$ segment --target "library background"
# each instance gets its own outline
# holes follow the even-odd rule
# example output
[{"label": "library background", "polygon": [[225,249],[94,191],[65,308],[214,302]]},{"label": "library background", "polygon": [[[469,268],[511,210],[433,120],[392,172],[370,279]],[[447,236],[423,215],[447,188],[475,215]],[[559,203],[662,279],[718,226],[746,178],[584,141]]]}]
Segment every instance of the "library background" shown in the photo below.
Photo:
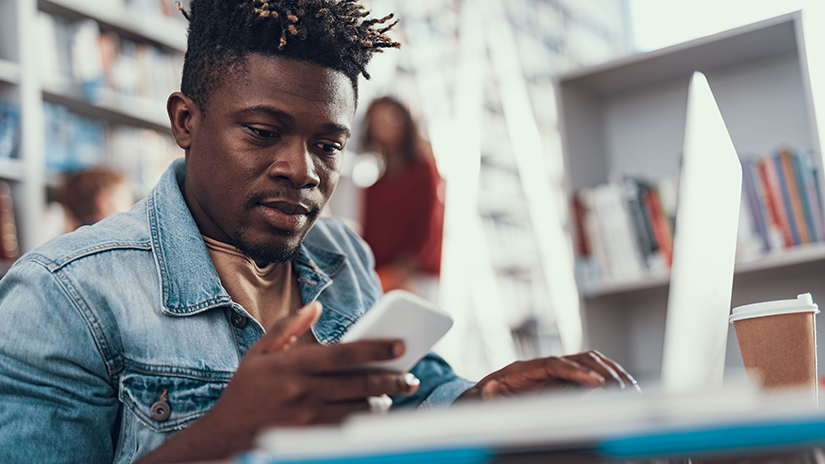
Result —
[{"label": "library background", "polygon": [[[689,76],[697,69],[706,73],[743,164],[744,179],[733,305],[812,293],[815,301],[825,302],[825,181],[816,114],[823,115],[820,93],[825,91],[825,53],[817,53],[820,7],[816,2],[687,2],[681,7],[648,0],[363,0],[378,16],[394,11],[401,21],[393,36],[404,44],[399,52],[378,55],[371,65],[372,80],[362,81],[358,124],[372,99],[390,94],[408,106],[430,144],[439,170],[446,182],[444,236],[439,303],[456,317],[456,325],[436,348],[461,374],[473,379],[518,359],[591,349],[601,350],[642,378],[656,378],[660,371],[680,157]],[[171,161],[184,153],[173,143],[165,110],[165,98],[179,87],[186,23],[170,0],[0,0],[0,276],[19,256],[68,229],[57,188],[69,173],[100,166],[125,174],[134,201],[144,198]],[[341,180],[327,210],[359,231],[362,191],[380,176],[382,165],[375,153],[361,152],[357,126],[345,158]],[[736,342],[728,342],[728,372],[742,369]]]}]

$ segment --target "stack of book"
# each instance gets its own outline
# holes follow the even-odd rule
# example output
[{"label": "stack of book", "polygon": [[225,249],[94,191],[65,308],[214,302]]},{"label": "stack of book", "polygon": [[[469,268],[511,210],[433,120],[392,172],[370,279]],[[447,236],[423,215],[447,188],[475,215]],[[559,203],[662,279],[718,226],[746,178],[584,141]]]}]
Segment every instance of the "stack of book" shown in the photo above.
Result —
[{"label": "stack of book", "polygon": [[784,149],[771,156],[761,157],[747,157],[742,160],[744,193],[747,201],[743,203],[743,212],[747,217],[750,228],[750,236],[758,239],[759,247],[765,252],[825,241],[825,227],[823,223],[822,199],[818,164],[814,161],[814,152],[797,153]]},{"label": "stack of book", "polygon": [[20,130],[20,120],[18,106],[0,99],[0,158],[9,158],[14,156],[19,142]]},{"label": "stack of book", "polygon": [[[639,281],[648,277],[667,275],[672,262],[678,186],[678,178],[666,178],[654,183],[643,180],[626,177],[597,187],[578,191],[573,197],[572,214],[575,230],[576,271],[579,287],[584,294],[597,293],[606,282],[616,284]],[[814,152],[799,153],[783,149],[770,156],[741,156],[743,172],[743,189],[737,255],[738,261],[753,260],[770,253],[825,240],[825,227],[818,165],[814,160]]]},{"label": "stack of book", "polygon": [[53,171],[61,172],[81,170],[104,163],[106,159],[106,134],[108,127],[107,121],[83,117],[70,111],[65,106],[44,102],[43,107],[45,123],[45,161],[46,167]]},{"label": "stack of book", "polygon": [[581,189],[573,198],[573,217],[575,228],[576,271],[579,285],[583,292],[595,291],[605,282],[637,281],[648,275],[667,274],[672,258],[676,190],[678,182],[675,178],[665,178],[654,184],[640,179],[627,177],[590,189]]},{"label": "stack of book", "polygon": [[41,74],[48,87],[63,89],[69,82],[72,87],[79,89],[84,99],[91,103],[118,102],[125,98],[164,102],[168,95],[179,88],[182,57],[180,53],[172,52],[151,44],[136,42],[122,37],[112,31],[101,31],[97,22],[90,19],[77,22],[40,12],[39,20],[41,47]]}]

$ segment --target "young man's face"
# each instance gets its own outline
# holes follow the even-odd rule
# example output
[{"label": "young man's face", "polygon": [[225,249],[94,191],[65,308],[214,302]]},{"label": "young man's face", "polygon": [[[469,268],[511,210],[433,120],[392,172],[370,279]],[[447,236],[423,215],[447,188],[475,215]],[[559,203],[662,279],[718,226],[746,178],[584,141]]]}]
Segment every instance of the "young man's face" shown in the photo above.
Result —
[{"label": "young man's face", "polygon": [[210,93],[205,112],[193,111],[186,161],[185,198],[202,234],[214,239],[232,244],[260,263],[281,262],[291,259],[332,193],[337,183],[345,144],[348,140],[355,111],[355,95],[351,82],[344,74],[321,66],[278,57],[252,55],[247,58],[245,72],[234,72],[224,78],[224,84]]}]

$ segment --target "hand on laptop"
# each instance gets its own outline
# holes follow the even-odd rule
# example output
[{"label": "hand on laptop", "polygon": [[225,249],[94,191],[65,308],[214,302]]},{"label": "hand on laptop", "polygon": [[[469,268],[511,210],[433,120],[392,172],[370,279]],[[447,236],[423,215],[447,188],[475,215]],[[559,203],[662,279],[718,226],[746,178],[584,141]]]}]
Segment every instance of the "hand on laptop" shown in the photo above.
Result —
[{"label": "hand on laptop", "polygon": [[513,396],[519,394],[567,387],[574,385],[589,387],[616,386],[623,389],[628,388],[640,391],[636,380],[618,364],[596,351],[560,357],[550,357],[516,362],[487,376],[459,397],[458,401],[468,399],[489,399]]}]

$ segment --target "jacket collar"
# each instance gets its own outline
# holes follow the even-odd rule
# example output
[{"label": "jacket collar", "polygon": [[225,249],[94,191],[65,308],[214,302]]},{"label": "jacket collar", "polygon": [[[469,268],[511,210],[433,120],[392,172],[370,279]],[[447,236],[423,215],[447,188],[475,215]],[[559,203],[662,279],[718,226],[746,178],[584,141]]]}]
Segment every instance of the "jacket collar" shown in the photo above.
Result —
[{"label": "jacket collar", "polygon": [[[185,176],[185,159],[178,159],[172,163],[148,197],[148,219],[152,245],[161,282],[162,311],[171,315],[184,316],[199,313],[215,307],[230,305],[232,300],[221,283],[196,224],[186,204],[181,191]],[[346,258],[344,254],[302,243],[295,265],[305,302],[314,300],[322,290],[330,285],[332,276],[340,269]]]}]

